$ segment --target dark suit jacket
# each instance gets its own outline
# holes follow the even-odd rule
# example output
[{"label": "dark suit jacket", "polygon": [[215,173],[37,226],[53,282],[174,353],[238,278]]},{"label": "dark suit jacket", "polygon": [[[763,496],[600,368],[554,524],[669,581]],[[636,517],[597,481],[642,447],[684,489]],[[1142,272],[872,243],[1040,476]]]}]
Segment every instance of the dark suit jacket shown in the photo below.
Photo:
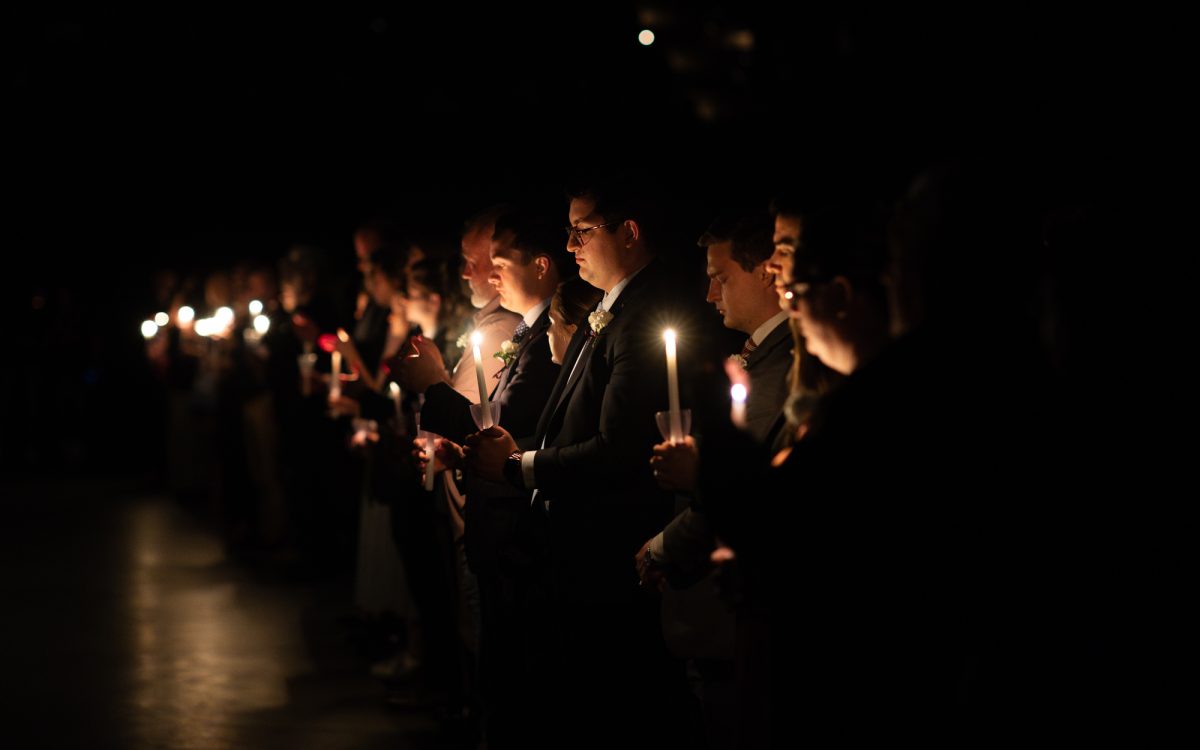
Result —
[{"label": "dark suit jacket", "polygon": [[[790,329],[785,321],[776,327],[747,358],[747,370],[751,381],[746,419],[746,432],[759,444],[770,447],[778,439],[786,422],[782,410],[788,391],[788,375],[792,361],[792,341]],[[663,531],[663,549],[665,560],[680,576],[680,583],[685,583],[709,568],[709,554],[713,548],[713,538],[706,515],[701,507],[693,506],[682,511]]]},{"label": "dark suit jacket", "polygon": [[655,260],[642,269],[626,286],[611,309],[612,321],[594,337],[588,324],[581,325],[568,348],[563,368],[538,425],[538,449],[533,462],[539,502],[548,503],[552,584],[557,595],[590,603],[614,603],[633,600],[638,590],[633,557],[642,544],[661,528],[674,512],[672,496],[657,489],[649,467],[652,445],[661,441],[654,414],[668,408],[663,328],[670,324],[678,330],[680,377],[684,400],[689,371],[710,358],[707,349],[715,339],[703,329],[704,315],[692,301],[704,299],[697,289],[684,289],[663,261]]},{"label": "dark suit jacket", "polygon": [[[547,333],[550,324],[548,308],[540,315],[520,343],[514,361],[501,372],[499,381],[490,394],[490,401],[501,404],[500,425],[519,440],[533,435],[539,417],[546,403],[546,397],[558,376],[560,367],[552,362]],[[441,435],[461,444],[465,436],[478,431],[470,413],[471,402],[446,383],[438,383],[427,390],[425,403],[421,412],[423,428]]]},{"label": "dark suit jacket", "polygon": [[765,445],[774,445],[782,431],[786,422],[783,412],[783,407],[789,394],[789,383],[788,376],[793,360],[792,354],[793,344],[790,327],[785,320],[766,336],[762,342],[747,358],[747,369],[750,379],[750,384],[746,416],[746,429],[754,439]]},{"label": "dark suit jacket", "polygon": [[[485,482],[468,474],[464,486],[466,498],[464,547],[469,566],[478,575],[498,570],[502,560],[505,572],[512,573],[527,564],[536,551],[528,549],[516,549],[512,542],[520,517],[529,512],[528,494],[510,487]],[[514,361],[501,372],[499,381],[489,399],[501,405],[500,424],[516,438],[531,437],[560,369],[552,360],[547,335],[550,321],[548,308],[540,314],[519,344]],[[422,426],[461,444],[466,435],[478,431],[469,411],[470,401],[443,382],[428,389],[422,412]]]}]

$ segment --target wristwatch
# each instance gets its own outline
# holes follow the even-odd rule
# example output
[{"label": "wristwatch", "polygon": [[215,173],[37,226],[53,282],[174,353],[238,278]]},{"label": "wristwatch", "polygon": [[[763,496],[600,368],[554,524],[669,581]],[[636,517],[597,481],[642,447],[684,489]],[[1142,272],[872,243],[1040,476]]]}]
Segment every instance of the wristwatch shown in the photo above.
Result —
[{"label": "wristwatch", "polygon": [[507,482],[519,489],[525,489],[525,485],[522,468],[522,451],[518,450],[511,453],[507,459],[503,471],[503,475]]}]

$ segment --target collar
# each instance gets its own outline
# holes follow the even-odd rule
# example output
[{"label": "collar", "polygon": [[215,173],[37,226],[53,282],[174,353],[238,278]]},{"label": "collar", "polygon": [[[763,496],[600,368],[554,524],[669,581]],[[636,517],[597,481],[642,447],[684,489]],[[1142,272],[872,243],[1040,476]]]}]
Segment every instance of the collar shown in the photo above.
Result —
[{"label": "collar", "polygon": [[780,311],[757,328],[750,337],[755,346],[761,345],[765,338],[777,328],[781,324],[787,320],[789,314],[785,311]]}]

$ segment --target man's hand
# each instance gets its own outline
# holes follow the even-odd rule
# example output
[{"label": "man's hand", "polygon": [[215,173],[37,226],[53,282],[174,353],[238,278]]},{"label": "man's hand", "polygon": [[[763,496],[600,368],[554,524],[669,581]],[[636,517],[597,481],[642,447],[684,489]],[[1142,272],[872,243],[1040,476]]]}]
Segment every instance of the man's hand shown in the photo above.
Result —
[{"label": "man's hand", "polygon": [[402,355],[392,358],[388,363],[403,389],[423,394],[431,385],[442,382],[448,382],[445,365],[440,353],[433,343],[421,337],[414,337],[402,351]]},{"label": "man's hand", "polygon": [[649,460],[656,480],[662,489],[674,492],[692,493],[696,490],[698,467],[698,451],[694,439],[687,435],[682,443],[673,444],[669,442],[664,442],[653,447],[654,456]]},{"label": "man's hand", "polygon": [[360,403],[356,400],[343,395],[329,398],[329,407],[331,412],[335,417],[348,416],[356,418],[361,416],[361,408]]},{"label": "man's hand", "polygon": [[[462,447],[448,439],[439,437],[435,439],[434,460],[434,469],[435,473],[448,469],[458,469],[464,461],[464,451]],[[417,469],[423,479],[428,460],[426,439],[417,439],[413,441],[414,450],[412,454]]]},{"label": "man's hand", "polygon": [[495,482],[504,482],[503,470],[508,457],[518,448],[515,439],[501,427],[495,426],[466,437],[466,456],[468,464],[481,478]]},{"label": "man's hand", "polygon": [[666,583],[666,579],[662,570],[653,563],[649,549],[653,540],[648,540],[639,550],[635,557],[635,566],[639,576],[639,584],[644,587],[653,589],[660,592],[664,590]]}]

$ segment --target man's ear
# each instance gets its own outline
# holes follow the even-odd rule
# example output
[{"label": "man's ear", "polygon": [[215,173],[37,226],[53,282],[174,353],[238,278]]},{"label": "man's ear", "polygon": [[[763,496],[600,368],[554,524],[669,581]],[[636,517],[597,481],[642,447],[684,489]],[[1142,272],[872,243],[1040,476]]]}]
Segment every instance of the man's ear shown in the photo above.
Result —
[{"label": "man's ear", "polygon": [[844,276],[835,276],[827,286],[827,299],[830,311],[839,319],[844,319],[847,315],[847,311],[855,296],[854,288],[850,280]]},{"label": "man's ear", "polygon": [[626,248],[630,246],[640,238],[640,226],[636,220],[628,219],[622,225],[626,232],[625,241]]},{"label": "man's ear", "polygon": [[763,261],[754,268],[752,272],[755,276],[761,288],[765,289],[769,288],[774,289],[775,274],[767,269],[767,261]]},{"label": "man's ear", "polygon": [[541,256],[535,256],[533,262],[537,269],[537,278],[541,280],[549,270],[551,262],[549,257],[543,255]]}]

